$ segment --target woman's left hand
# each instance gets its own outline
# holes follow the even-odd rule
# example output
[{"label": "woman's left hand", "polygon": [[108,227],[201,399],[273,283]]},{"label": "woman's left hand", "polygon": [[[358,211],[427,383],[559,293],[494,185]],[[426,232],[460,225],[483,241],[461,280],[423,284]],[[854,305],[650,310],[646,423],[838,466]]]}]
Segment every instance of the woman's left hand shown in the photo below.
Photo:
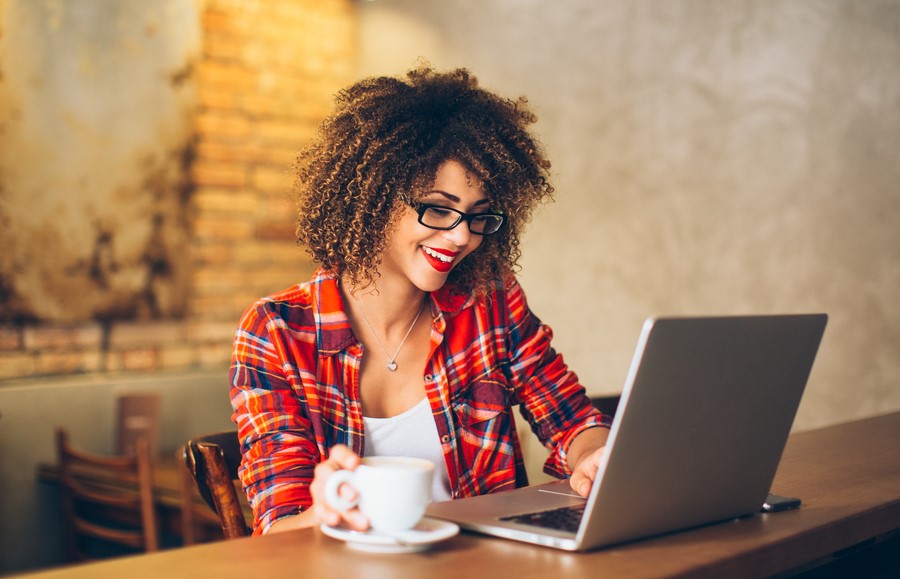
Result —
[{"label": "woman's left hand", "polygon": [[579,460],[575,467],[569,480],[571,488],[579,494],[586,497],[589,493],[598,471],[604,448],[601,447],[588,454]]},{"label": "woman's left hand", "polygon": [[569,479],[571,488],[580,495],[587,496],[596,477],[609,433],[609,429],[599,427],[588,429],[580,433],[571,443],[568,451],[569,467],[572,473]]}]

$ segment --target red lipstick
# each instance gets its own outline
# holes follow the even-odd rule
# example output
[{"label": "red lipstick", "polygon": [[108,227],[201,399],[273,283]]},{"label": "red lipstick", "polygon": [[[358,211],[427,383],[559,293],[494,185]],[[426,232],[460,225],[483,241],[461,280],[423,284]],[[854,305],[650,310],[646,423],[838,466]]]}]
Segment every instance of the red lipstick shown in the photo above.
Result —
[{"label": "red lipstick", "polygon": [[[423,246],[421,249],[423,254],[430,265],[436,270],[441,273],[446,273],[450,271],[454,264],[453,260],[459,253],[441,249]],[[433,254],[437,254],[445,258],[443,259]]]}]

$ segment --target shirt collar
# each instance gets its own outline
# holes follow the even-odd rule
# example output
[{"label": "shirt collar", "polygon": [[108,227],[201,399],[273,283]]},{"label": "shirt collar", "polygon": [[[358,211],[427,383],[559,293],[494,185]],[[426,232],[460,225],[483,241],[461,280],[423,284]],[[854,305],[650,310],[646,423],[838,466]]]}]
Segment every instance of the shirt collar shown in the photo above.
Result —
[{"label": "shirt collar", "polygon": [[[314,311],[318,349],[322,355],[332,355],[358,342],[353,333],[339,287],[339,277],[329,270],[320,267],[315,273],[310,283],[313,294]],[[443,315],[451,315],[462,311],[474,301],[474,295],[462,292],[453,284],[445,284],[441,289],[431,293],[432,302]]]},{"label": "shirt collar", "polygon": [[315,273],[310,283],[313,293],[313,302],[315,306],[314,316],[316,327],[316,335],[319,353],[323,355],[332,355],[348,347],[357,341],[352,331],[339,288],[339,280],[333,272],[320,267]]}]

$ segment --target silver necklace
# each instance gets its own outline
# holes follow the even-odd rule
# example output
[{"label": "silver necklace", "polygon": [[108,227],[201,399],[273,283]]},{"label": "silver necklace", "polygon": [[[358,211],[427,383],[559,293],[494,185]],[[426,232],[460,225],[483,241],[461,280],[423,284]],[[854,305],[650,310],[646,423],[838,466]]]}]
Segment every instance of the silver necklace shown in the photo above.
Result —
[{"label": "silver necklace", "polygon": [[425,303],[424,298],[421,306],[414,319],[400,343],[393,356],[390,356],[389,352],[380,339],[378,335],[365,313],[361,303],[356,299],[359,306],[359,310],[377,342],[388,359],[387,369],[392,372],[396,371],[398,367],[396,359],[421,314],[424,309]]}]

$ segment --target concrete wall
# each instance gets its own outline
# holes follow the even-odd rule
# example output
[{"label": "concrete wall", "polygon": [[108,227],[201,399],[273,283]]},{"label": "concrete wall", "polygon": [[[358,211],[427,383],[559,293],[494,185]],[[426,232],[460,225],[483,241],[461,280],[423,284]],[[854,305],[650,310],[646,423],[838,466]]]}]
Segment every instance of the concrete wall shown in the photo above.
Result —
[{"label": "concrete wall", "polygon": [[553,160],[558,200],[541,211],[527,234],[521,277],[533,309],[554,328],[556,345],[594,393],[619,393],[643,318],[651,315],[759,313],[825,311],[832,317],[794,428],[805,429],[900,409],[900,52],[900,3],[889,1],[857,1],[569,0],[563,3],[513,0],[420,2],[413,0],[361,2],[361,74],[401,73],[421,55],[440,67],[467,66],[489,87],[511,96],[526,95],[540,118],[536,126]]}]

